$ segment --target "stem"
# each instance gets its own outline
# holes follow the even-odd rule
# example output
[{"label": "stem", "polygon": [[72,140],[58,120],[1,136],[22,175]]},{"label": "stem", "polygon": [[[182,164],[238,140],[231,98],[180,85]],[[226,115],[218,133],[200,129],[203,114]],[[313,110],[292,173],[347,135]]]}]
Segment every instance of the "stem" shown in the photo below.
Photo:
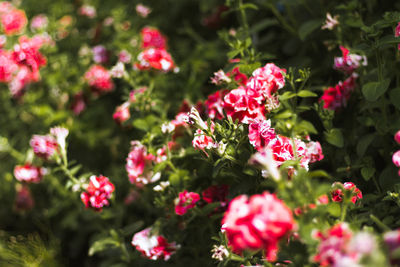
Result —
[{"label": "stem", "polygon": [[249,34],[249,28],[246,15],[245,10],[246,9],[242,8],[243,4],[243,0],[239,0],[238,9],[239,7],[242,23],[243,28],[246,34],[246,38],[247,37],[251,36]]},{"label": "stem", "polygon": [[298,36],[298,34],[296,30],[291,26],[279,12],[275,7],[273,4],[269,3],[265,3],[265,6],[271,10],[271,11],[278,20],[284,29],[285,29],[292,34],[296,36]]},{"label": "stem", "polygon": [[343,203],[342,205],[341,216],[341,221],[344,221],[346,216],[347,210],[348,203],[347,205],[347,203]]},{"label": "stem", "polygon": [[370,217],[375,223],[375,224],[383,230],[386,231],[390,231],[391,229],[379,219],[375,216],[372,214],[371,213]]}]

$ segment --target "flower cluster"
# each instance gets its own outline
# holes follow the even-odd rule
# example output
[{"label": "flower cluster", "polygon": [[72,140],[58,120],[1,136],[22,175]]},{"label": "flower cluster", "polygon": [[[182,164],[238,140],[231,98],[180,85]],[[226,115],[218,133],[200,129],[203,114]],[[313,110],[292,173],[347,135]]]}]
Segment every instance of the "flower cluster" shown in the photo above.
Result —
[{"label": "flower cluster", "polygon": [[103,67],[99,65],[94,65],[90,67],[90,69],[85,73],[84,77],[93,92],[99,94],[108,92],[113,90],[114,88],[114,84],[112,80],[111,81],[111,76],[109,72]]},{"label": "flower cluster", "polygon": [[351,202],[355,204],[358,200],[362,199],[362,192],[356,187],[354,183],[350,182],[346,182],[343,184],[339,182],[336,182],[331,186],[335,188],[331,193],[332,199],[335,202],[342,202],[344,196],[343,189],[351,192]]},{"label": "flower cluster", "polygon": [[46,172],[46,169],[42,167],[32,165],[32,164],[27,163],[24,165],[19,165],[15,166],[14,171],[14,175],[17,180],[21,182],[32,183],[39,183],[42,179],[44,174],[45,176]]},{"label": "flower cluster", "polygon": [[109,201],[115,188],[113,184],[109,180],[107,177],[101,175],[97,176],[93,175],[90,179],[89,185],[87,187],[86,192],[82,192],[80,197],[83,203],[85,204],[86,208],[91,208],[97,211],[102,211],[102,208],[109,205]]},{"label": "flower cluster", "polygon": [[[249,79],[237,70],[233,74],[236,81],[241,85],[236,89],[230,91],[224,96],[222,106],[228,116],[232,117],[233,120],[238,120],[242,123],[249,123],[255,120],[263,120],[267,111],[265,107],[267,100],[273,97],[277,90],[283,88],[285,84],[284,74],[286,71],[278,67],[272,63],[268,63],[263,67],[259,68],[254,71]],[[215,108],[219,106],[217,101],[210,100],[216,97],[215,96],[210,99],[209,103],[215,104],[208,110],[215,114],[221,114],[221,112],[216,113]],[[247,83],[244,85],[243,81]]]},{"label": "flower cluster", "polygon": [[335,57],[334,62],[334,69],[338,70],[342,72],[348,76],[342,83],[341,81],[334,87],[330,87],[324,91],[323,96],[319,99],[324,101],[324,108],[326,109],[337,110],[342,107],[346,106],[352,92],[356,86],[356,81],[359,75],[354,71],[362,66],[367,66],[367,60],[365,56],[355,54],[351,54],[347,48],[340,46],[343,56],[341,57]]},{"label": "flower cluster", "polygon": [[314,257],[314,261],[320,264],[320,266],[362,266],[358,264],[362,258],[369,255],[375,251],[377,246],[375,238],[370,234],[365,232],[361,232],[355,235],[351,231],[346,223],[339,223],[326,231],[325,233],[318,231],[314,233],[314,237],[320,241],[317,251],[319,252]]},{"label": "flower cluster", "polygon": [[264,249],[266,254],[266,260],[271,261],[276,260],[278,249],[278,242],[295,227],[291,210],[279,199],[273,194],[266,192],[259,195],[254,195],[249,199],[244,195],[240,195],[232,200],[226,213],[222,221],[222,228],[226,233],[230,245],[235,252],[240,252],[244,250],[255,250]]},{"label": "flower cluster", "polygon": [[131,141],[131,150],[127,157],[126,170],[128,173],[129,181],[134,184],[138,187],[142,187],[148,183],[152,183],[156,181],[160,178],[160,173],[154,174],[152,170],[152,166],[156,158],[153,154],[147,152],[146,147],[137,141]]},{"label": "flower cluster", "polygon": [[194,192],[188,192],[187,190],[183,190],[185,191],[179,193],[179,197],[176,199],[175,204],[175,213],[178,215],[184,215],[189,209],[194,208],[196,204],[200,199],[200,195]]},{"label": "flower cluster", "polygon": [[271,127],[271,123],[270,120],[265,120],[261,121],[255,121],[249,124],[249,132],[248,136],[250,142],[258,152],[256,156],[255,162],[263,165],[264,160],[262,158],[266,157],[268,153],[272,155],[273,163],[266,163],[268,164],[272,164],[277,167],[281,166],[286,161],[300,159],[301,166],[307,169],[309,164],[323,159],[324,157],[322,153],[321,145],[317,142],[311,141],[306,143],[299,139],[295,138],[293,140],[287,137],[275,133],[275,129]]},{"label": "flower cluster", "polygon": [[0,82],[8,83],[10,91],[13,97],[17,98],[23,95],[26,87],[29,83],[36,82],[40,79],[40,75],[39,71],[41,67],[45,66],[47,61],[45,57],[38,51],[42,46],[52,43],[48,36],[41,35],[37,35],[32,38],[28,38],[27,36],[22,36],[18,38],[18,43],[14,45],[11,51],[0,49]]},{"label": "flower cluster", "polygon": [[151,228],[147,228],[139,232],[134,235],[131,244],[145,257],[152,260],[157,260],[161,259],[167,261],[176,251],[180,247],[175,242],[169,243],[166,238],[160,235],[154,235]]},{"label": "flower cluster", "polygon": [[165,37],[156,29],[148,27],[144,27],[141,32],[142,40],[141,46],[144,50],[138,54],[137,60],[139,61],[134,64],[134,68],[141,70],[147,70],[151,69],[160,70],[166,72],[170,71],[175,69],[175,64],[171,56],[167,51],[167,46]]},{"label": "flower cluster", "polygon": [[0,20],[3,30],[6,35],[13,35],[21,33],[27,24],[27,18],[25,13],[23,10],[17,9],[9,2],[0,2]]}]

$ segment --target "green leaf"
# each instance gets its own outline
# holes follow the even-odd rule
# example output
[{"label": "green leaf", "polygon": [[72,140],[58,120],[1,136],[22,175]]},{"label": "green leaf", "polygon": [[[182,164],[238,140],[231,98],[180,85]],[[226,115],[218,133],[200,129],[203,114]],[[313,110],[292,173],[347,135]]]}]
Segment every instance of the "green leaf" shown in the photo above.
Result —
[{"label": "green leaf", "polygon": [[392,90],[389,93],[391,103],[398,109],[400,109],[400,88],[396,88]]},{"label": "green leaf", "polygon": [[339,204],[337,203],[330,203],[328,206],[328,211],[331,215],[335,217],[339,217],[341,213],[341,209]]},{"label": "green leaf", "polygon": [[316,134],[318,133],[313,124],[308,121],[302,120],[304,121],[302,121],[296,125],[295,126],[296,130],[299,130],[301,132],[303,130],[304,130],[309,133]]},{"label": "green leaf", "polygon": [[364,155],[369,146],[374,139],[375,138],[375,134],[370,134],[362,137],[358,143],[356,148],[357,154],[361,159]]},{"label": "green leaf", "polygon": [[368,181],[375,173],[375,168],[371,167],[363,167],[361,170],[362,178],[363,176],[364,180]]},{"label": "green leaf", "polygon": [[371,102],[376,101],[379,97],[385,93],[389,86],[391,80],[390,79],[386,79],[381,82],[370,82],[366,84],[362,87],[362,92],[366,100],[371,101]]},{"label": "green leaf", "polygon": [[111,247],[117,247],[120,245],[119,242],[114,239],[110,237],[108,238],[102,239],[94,242],[91,246],[88,252],[89,257],[90,256],[92,256],[96,253],[107,249]]},{"label": "green leaf", "polygon": [[298,92],[297,95],[298,96],[303,98],[310,97],[314,97],[319,96],[313,92],[306,90],[302,90]]},{"label": "green leaf", "polygon": [[335,128],[328,131],[324,132],[324,135],[327,142],[337,147],[341,148],[344,146],[344,142],[342,132],[338,129]]},{"label": "green leaf", "polygon": [[290,99],[296,96],[296,94],[292,92],[287,92],[289,91],[285,92],[281,95],[279,96],[279,100],[282,101],[289,99]]},{"label": "green leaf", "polygon": [[311,20],[304,23],[300,26],[299,31],[299,35],[300,39],[304,41],[308,35],[309,35],[315,30],[320,27],[321,27],[322,21],[319,19],[314,19],[316,20]]},{"label": "green leaf", "polygon": [[390,45],[397,44],[400,42],[400,38],[396,37],[393,35],[387,35],[382,38],[378,40],[377,47],[381,47],[386,45]]}]

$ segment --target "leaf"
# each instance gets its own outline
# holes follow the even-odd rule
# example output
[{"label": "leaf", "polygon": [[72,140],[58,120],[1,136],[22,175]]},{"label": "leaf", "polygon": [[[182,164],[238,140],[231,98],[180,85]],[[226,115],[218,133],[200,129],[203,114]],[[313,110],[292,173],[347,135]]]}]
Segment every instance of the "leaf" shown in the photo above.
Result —
[{"label": "leaf", "polygon": [[289,91],[285,92],[281,95],[279,96],[279,100],[281,101],[285,100],[290,99],[296,96],[296,94],[292,92],[287,92]]},{"label": "leaf", "polygon": [[368,148],[368,147],[374,139],[375,138],[375,134],[370,134],[362,137],[358,143],[356,148],[357,154],[361,159],[363,157],[365,153]]},{"label": "leaf", "polygon": [[298,92],[297,95],[298,96],[303,98],[310,97],[314,97],[319,96],[313,92],[306,90],[302,90]]},{"label": "leaf", "polygon": [[375,168],[371,167],[364,167],[361,169],[361,173],[364,179],[364,180],[368,181],[375,173]]},{"label": "leaf", "polygon": [[387,45],[398,44],[400,42],[400,38],[396,37],[393,35],[387,35],[382,38],[378,40],[377,46],[378,48]]},{"label": "leaf", "polygon": [[328,206],[328,211],[331,215],[335,217],[339,217],[341,212],[341,209],[339,204],[337,203],[330,203]]},{"label": "leaf", "polygon": [[302,121],[296,125],[295,126],[297,130],[304,130],[309,133],[316,134],[318,133],[313,124],[308,121],[302,120],[304,121]]},{"label": "leaf", "polygon": [[400,88],[396,88],[392,90],[389,93],[391,103],[398,109],[400,109]]},{"label": "leaf", "polygon": [[308,35],[309,35],[315,30],[320,27],[321,27],[322,21],[319,19],[314,19],[316,20],[311,20],[304,23],[300,26],[299,31],[299,35],[300,39],[304,41]]},{"label": "leaf", "polygon": [[342,133],[339,129],[335,128],[325,132],[324,131],[324,135],[327,142],[337,147],[341,148],[344,146],[344,142]]},{"label": "leaf", "polygon": [[111,247],[117,247],[120,245],[119,242],[114,239],[110,237],[111,238],[106,238],[101,240],[95,241],[91,246],[88,252],[89,257],[90,256],[92,256],[96,253],[102,251]]},{"label": "leaf", "polygon": [[371,102],[376,101],[379,97],[385,93],[389,86],[391,80],[390,79],[386,79],[381,82],[370,82],[366,84],[362,87],[362,92],[366,100],[371,101]]}]

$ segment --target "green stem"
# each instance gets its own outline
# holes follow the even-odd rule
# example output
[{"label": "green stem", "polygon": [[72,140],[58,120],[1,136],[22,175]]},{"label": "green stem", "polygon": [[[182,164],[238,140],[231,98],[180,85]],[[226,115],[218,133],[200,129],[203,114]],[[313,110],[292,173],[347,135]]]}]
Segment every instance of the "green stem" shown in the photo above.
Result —
[{"label": "green stem", "polygon": [[370,214],[370,218],[375,222],[375,224],[383,230],[386,231],[390,231],[391,229],[379,219],[375,216],[372,214]]},{"label": "green stem", "polygon": [[292,34],[296,36],[298,36],[296,29],[291,26],[279,12],[275,7],[273,4],[269,3],[265,3],[265,6],[271,10],[271,11],[280,23],[284,29],[291,33]]},{"label": "green stem", "polygon": [[341,216],[341,221],[344,221],[346,216],[347,210],[347,208],[348,204],[346,203],[342,203]]}]

